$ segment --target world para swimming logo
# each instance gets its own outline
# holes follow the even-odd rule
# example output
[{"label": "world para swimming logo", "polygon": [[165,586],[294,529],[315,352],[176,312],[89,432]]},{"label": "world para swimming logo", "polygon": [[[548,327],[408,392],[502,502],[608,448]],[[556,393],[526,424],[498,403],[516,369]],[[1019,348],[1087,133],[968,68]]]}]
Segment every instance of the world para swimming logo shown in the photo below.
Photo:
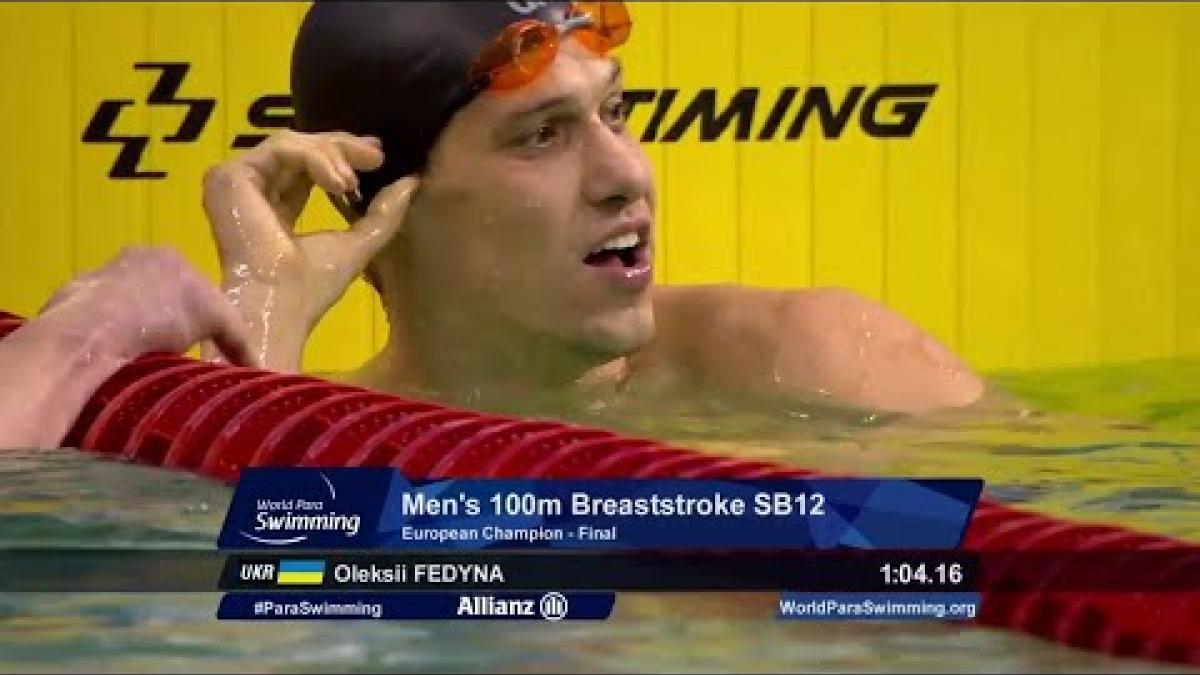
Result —
[{"label": "world para swimming logo", "polygon": [[361,515],[341,513],[337,511],[338,492],[326,472],[309,472],[320,479],[320,485],[305,491],[304,496],[281,498],[260,497],[255,499],[253,516],[249,527],[237,529],[238,534],[251,542],[273,546],[287,546],[307,541],[315,533],[340,533],[349,538],[358,535],[361,527]]}]

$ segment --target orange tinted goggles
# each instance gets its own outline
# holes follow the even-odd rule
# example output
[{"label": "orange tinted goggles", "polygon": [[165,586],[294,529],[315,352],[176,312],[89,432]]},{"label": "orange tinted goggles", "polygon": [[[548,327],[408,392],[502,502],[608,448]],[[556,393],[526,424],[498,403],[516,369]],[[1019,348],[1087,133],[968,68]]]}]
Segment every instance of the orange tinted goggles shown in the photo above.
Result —
[{"label": "orange tinted goggles", "polygon": [[561,42],[569,33],[588,49],[600,56],[625,43],[633,26],[628,12],[623,2],[577,2],[573,3],[563,24],[555,25],[536,19],[523,20],[510,25],[482,50],[469,72],[472,83],[482,89],[509,90],[521,87],[533,81],[548,69],[557,55]]}]

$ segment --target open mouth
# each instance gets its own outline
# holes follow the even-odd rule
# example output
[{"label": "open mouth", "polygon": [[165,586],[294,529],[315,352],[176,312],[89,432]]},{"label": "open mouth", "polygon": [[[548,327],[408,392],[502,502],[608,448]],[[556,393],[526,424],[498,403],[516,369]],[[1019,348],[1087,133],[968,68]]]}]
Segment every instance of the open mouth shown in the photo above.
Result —
[{"label": "open mouth", "polygon": [[647,261],[647,237],[637,231],[614,236],[593,249],[584,257],[583,262],[588,265],[599,267],[617,267],[632,268],[644,265]]}]

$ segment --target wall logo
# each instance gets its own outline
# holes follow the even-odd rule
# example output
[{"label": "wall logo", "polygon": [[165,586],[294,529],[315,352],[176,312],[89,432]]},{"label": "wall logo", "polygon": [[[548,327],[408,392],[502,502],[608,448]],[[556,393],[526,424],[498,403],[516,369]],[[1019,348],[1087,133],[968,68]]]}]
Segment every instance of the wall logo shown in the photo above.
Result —
[{"label": "wall logo", "polygon": [[[760,87],[742,87],[730,93],[710,87],[686,93],[676,88],[626,90],[625,97],[631,116],[646,105],[647,117],[638,139],[644,143],[674,143],[682,140],[715,141],[732,136],[735,142],[795,141],[818,130],[826,140],[838,139],[856,125],[864,135],[879,139],[904,139],[914,135],[939,86],[933,83],[893,83],[874,86],[852,84],[840,95],[823,86],[784,86],[770,96]],[[121,147],[107,176],[114,179],[163,179],[168,172],[142,167],[142,159],[153,138],[148,135],[129,135],[113,133],[122,111],[138,103],[131,99],[107,99],[100,102],[81,138],[84,143],[113,144]],[[177,130],[156,140],[174,144],[194,142],[199,138],[219,102],[215,99],[182,97],[178,95],[191,64],[184,62],[139,62],[135,70],[160,70],[160,75],[143,102],[148,106],[183,106],[187,112]],[[247,108],[246,121],[255,131],[268,132],[294,127],[294,112],[289,94],[266,94],[255,99]],[[232,140],[231,149],[250,149],[266,138],[268,133],[240,133]],[[533,11],[540,2],[510,2],[514,11]]]},{"label": "wall logo", "polygon": [[[709,142],[724,137],[731,127],[736,141],[771,141],[783,130],[783,138],[790,141],[799,139],[815,115],[825,139],[841,138],[857,108],[859,125],[865,134],[878,138],[905,138],[913,135],[937,88],[936,83],[915,84],[886,84],[875,87],[869,93],[866,85],[850,85],[839,102],[826,86],[811,86],[804,89],[789,85],[780,89],[764,118],[759,113],[762,90],[756,87],[742,87],[730,96],[720,95],[716,88],[699,89],[682,108],[675,106],[680,90],[672,88],[657,90],[628,90],[625,97],[632,113],[639,104],[655,104],[640,138],[643,142],[678,142],[694,125],[698,127],[700,141]],[[762,120],[757,134],[751,134],[758,118]],[[720,99],[729,100],[722,109]]]},{"label": "wall logo", "polygon": [[[167,175],[166,171],[142,168],[143,157],[152,139],[150,135],[130,135],[113,133],[120,115],[126,108],[138,104],[134,99],[105,99],[99,103],[81,137],[82,143],[119,145],[120,149],[107,175],[114,179],[164,179]],[[143,102],[146,106],[183,106],[186,111],[180,126],[173,132],[158,139],[165,143],[177,144],[194,142],[199,138],[217,106],[217,99],[180,97],[178,93],[192,64],[184,62],[138,62],[133,65],[134,70],[157,70],[161,73]],[[251,103],[247,111],[247,120],[254,128],[268,130],[291,128],[293,117],[289,95],[264,95]],[[252,147],[266,138],[267,134],[239,134],[233,140],[231,147],[237,149]]]}]

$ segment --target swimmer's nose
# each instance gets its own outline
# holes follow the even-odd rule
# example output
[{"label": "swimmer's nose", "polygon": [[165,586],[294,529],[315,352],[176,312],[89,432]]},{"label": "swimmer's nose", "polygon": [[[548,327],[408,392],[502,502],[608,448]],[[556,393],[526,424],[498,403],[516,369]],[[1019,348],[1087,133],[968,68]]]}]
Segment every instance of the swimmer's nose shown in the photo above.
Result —
[{"label": "swimmer's nose", "polygon": [[627,134],[617,133],[605,127],[590,136],[583,152],[583,186],[585,197],[590,203],[603,207],[620,208],[643,199],[651,202],[653,190],[653,174],[647,158],[639,144]]}]

